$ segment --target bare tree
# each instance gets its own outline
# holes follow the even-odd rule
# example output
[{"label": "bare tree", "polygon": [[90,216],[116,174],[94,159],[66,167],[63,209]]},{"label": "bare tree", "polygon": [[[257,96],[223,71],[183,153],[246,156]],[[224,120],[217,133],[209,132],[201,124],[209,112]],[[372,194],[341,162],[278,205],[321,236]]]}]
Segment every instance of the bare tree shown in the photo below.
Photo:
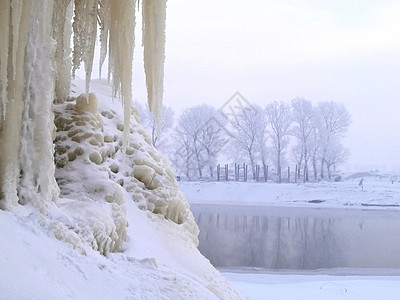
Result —
[{"label": "bare tree", "polygon": [[221,149],[225,144],[227,139],[225,129],[226,119],[213,107],[209,105],[200,105],[188,108],[183,112],[179,118],[178,125],[176,129],[176,138],[181,147],[184,145],[185,151],[187,153],[192,153],[191,158],[190,156],[191,163],[187,162],[187,166],[191,166],[195,165],[200,180],[203,176],[203,168],[208,165],[209,167],[210,176],[213,176],[213,171],[216,158]]},{"label": "bare tree", "polygon": [[344,148],[342,144],[336,139],[332,139],[330,143],[329,147],[327,147],[327,151],[325,152],[324,161],[326,164],[327,169],[328,179],[331,180],[331,170],[332,168],[336,168],[337,166],[346,162],[350,154],[349,150],[346,148]]},{"label": "bare tree", "polygon": [[321,132],[318,127],[315,127],[312,134],[310,143],[311,161],[312,159],[313,174],[314,180],[318,180],[318,164],[321,150],[322,139]]},{"label": "bare tree", "polygon": [[310,156],[310,145],[312,134],[316,126],[316,120],[314,107],[312,106],[311,102],[302,98],[297,98],[292,100],[292,113],[294,124],[292,131],[292,133],[298,140],[302,153],[297,157],[301,157],[304,162],[304,181],[309,181],[309,176],[308,163]]},{"label": "bare tree", "polygon": [[346,133],[349,127],[351,121],[351,117],[349,113],[343,104],[334,102],[320,102],[317,107],[319,124],[318,128],[320,132],[321,140],[321,168],[320,173],[322,178],[324,178],[324,167],[327,162],[327,158],[326,160],[327,153],[332,151],[331,147],[335,147],[332,149],[339,149],[337,145],[340,141],[336,141]]},{"label": "bare tree", "polygon": [[143,125],[150,135],[151,137],[152,144],[155,148],[164,150],[167,146],[168,142],[168,135],[169,131],[173,128],[175,122],[174,117],[175,113],[173,109],[164,105],[162,107],[162,116],[163,116],[161,124],[161,136],[157,136],[156,132],[156,128],[154,116],[149,110],[148,104],[145,105],[145,107],[137,103],[136,104],[141,112],[140,116],[142,125]]},{"label": "bare tree", "polygon": [[276,102],[267,105],[265,110],[267,115],[267,119],[270,126],[272,130],[270,134],[273,146],[276,152],[276,161],[278,181],[280,184],[282,180],[281,157],[283,152],[289,143],[289,131],[292,121],[291,110],[289,105],[283,102],[279,103],[275,101]]},{"label": "bare tree", "polygon": [[231,141],[233,146],[246,155],[249,160],[252,170],[253,178],[255,178],[255,167],[256,155],[260,147],[260,132],[265,132],[265,122],[263,119],[265,116],[261,108],[257,106],[253,106],[244,108],[240,111],[234,120],[233,128],[231,133],[232,141]]},{"label": "bare tree", "polygon": [[199,113],[202,113],[209,118],[200,130],[199,142],[205,152],[206,158],[206,163],[208,164],[210,177],[214,177],[214,173],[213,171],[216,164],[216,159],[221,150],[227,142],[227,135],[225,129],[227,122],[226,118],[224,118],[213,106],[202,105],[200,109],[199,108]]},{"label": "bare tree", "polygon": [[185,174],[186,178],[191,181],[192,176],[192,172],[194,168],[193,163],[194,152],[193,149],[193,142],[191,134],[187,131],[185,126],[178,125],[175,129],[173,137],[176,142],[177,149],[176,150],[170,159],[173,163],[176,168]]}]

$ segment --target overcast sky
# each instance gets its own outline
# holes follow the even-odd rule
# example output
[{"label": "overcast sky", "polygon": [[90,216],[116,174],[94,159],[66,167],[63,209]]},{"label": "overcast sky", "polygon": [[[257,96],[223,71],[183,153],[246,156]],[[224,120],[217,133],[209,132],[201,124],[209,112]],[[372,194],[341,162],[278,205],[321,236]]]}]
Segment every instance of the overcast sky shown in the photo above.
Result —
[{"label": "overcast sky", "polygon": [[[375,162],[389,169],[394,166],[400,167],[400,1],[378,0],[234,0],[168,0],[167,5],[167,35],[164,103],[178,111],[190,106],[205,103],[220,107],[238,90],[249,102],[263,106],[275,100],[289,102],[296,97],[303,97],[315,103],[322,101],[344,102],[352,116],[352,123],[345,142],[352,154],[350,165],[369,164],[371,168]],[[134,98],[141,100],[146,96],[138,87]],[[140,78],[136,78],[137,87],[143,85]],[[136,51],[138,57],[141,51]]]}]

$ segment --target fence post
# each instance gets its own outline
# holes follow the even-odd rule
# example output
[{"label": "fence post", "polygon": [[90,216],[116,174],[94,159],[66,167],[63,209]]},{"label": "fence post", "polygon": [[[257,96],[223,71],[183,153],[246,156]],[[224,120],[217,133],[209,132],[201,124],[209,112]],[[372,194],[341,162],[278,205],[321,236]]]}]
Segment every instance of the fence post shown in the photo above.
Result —
[{"label": "fence post", "polygon": [[256,165],[256,181],[258,182],[259,181],[260,169],[260,165]]},{"label": "fence post", "polygon": [[234,177],[235,175],[234,180],[237,181],[237,165],[235,162],[235,170]]},{"label": "fence post", "polygon": [[226,164],[225,167],[225,180],[228,181],[228,176],[229,172],[228,168],[228,164]]},{"label": "fence post", "polygon": [[290,183],[290,166],[288,166],[288,183]]},{"label": "fence post", "polygon": [[298,166],[296,163],[295,168],[295,183],[297,183],[298,173]]},{"label": "fence post", "polygon": [[220,181],[220,164],[217,164],[217,181]]}]

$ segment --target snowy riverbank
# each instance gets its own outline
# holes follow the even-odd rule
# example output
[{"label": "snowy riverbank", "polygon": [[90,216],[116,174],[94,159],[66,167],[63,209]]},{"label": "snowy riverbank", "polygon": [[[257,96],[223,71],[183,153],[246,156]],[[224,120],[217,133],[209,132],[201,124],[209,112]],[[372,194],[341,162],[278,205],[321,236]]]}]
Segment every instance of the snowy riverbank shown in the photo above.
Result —
[{"label": "snowy riverbank", "polygon": [[[319,210],[314,210],[319,216],[327,212],[338,215],[342,212],[346,215],[352,213],[353,209],[370,210],[372,214],[388,213],[393,214],[399,213],[400,195],[400,185],[397,181],[392,182],[394,175],[378,175],[367,177],[354,176],[343,182],[327,182],[300,184],[287,184],[244,182],[180,182],[180,188],[193,207],[206,207],[201,204],[228,204],[232,207],[243,204],[243,215],[253,206],[259,207],[258,213],[262,215],[265,210],[277,210],[288,207],[293,209],[285,211],[286,218],[295,207],[297,211],[306,208],[327,208]],[[387,299],[394,300],[400,298],[400,269],[363,268],[322,269],[305,271],[295,270],[275,270],[244,268],[220,269],[227,279],[240,291],[251,299],[322,299],[326,300],[337,299]],[[364,191],[359,185],[360,178],[364,178]],[[219,222],[225,224],[223,215]]]},{"label": "snowy riverbank", "polygon": [[[247,205],[286,206],[327,207],[388,209],[400,209],[400,183],[396,181],[392,183],[391,179],[394,176],[386,176],[354,177],[342,182],[324,182],[292,184],[283,184],[259,182],[180,182],[179,186],[190,203],[203,204],[224,204]],[[360,178],[364,178],[363,185],[363,191],[359,185]]]}]

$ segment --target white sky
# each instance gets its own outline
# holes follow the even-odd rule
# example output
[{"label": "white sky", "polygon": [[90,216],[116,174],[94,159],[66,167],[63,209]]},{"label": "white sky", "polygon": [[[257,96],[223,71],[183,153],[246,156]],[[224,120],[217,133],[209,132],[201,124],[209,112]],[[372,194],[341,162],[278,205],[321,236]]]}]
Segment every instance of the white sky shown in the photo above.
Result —
[{"label": "white sky", "polygon": [[[167,36],[164,103],[179,112],[186,107],[203,103],[211,104],[218,108],[238,90],[249,102],[263,106],[275,100],[288,102],[295,97],[303,97],[315,103],[322,101],[334,101],[344,103],[352,115],[352,124],[345,143],[352,153],[350,166],[361,164],[383,168],[400,167],[400,1],[380,0],[220,0],[168,0],[167,5]],[[144,86],[140,71],[135,72],[136,86]],[[141,100],[145,98],[145,90],[137,88],[135,98]],[[141,49],[137,46],[135,55],[140,56]],[[137,62],[139,70],[143,67]],[[140,45],[140,36],[136,42]]]}]

